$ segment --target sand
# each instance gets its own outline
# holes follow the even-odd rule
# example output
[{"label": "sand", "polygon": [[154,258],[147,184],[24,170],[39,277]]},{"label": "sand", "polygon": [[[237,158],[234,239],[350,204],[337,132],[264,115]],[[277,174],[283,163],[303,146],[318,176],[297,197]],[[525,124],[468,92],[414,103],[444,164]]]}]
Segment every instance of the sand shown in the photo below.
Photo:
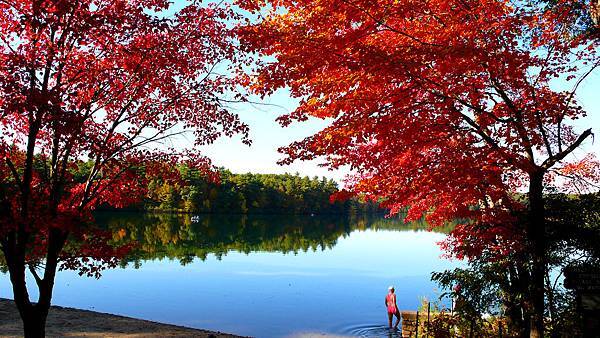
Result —
[{"label": "sand", "polygon": [[[137,319],[90,311],[53,306],[49,314],[46,327],[46,337],[152,337],[241,337],[224,333],[201,330]],[[0,337],[19,337],[23,336],[22,324],[14,302],[6,299],[0,299]]]}]

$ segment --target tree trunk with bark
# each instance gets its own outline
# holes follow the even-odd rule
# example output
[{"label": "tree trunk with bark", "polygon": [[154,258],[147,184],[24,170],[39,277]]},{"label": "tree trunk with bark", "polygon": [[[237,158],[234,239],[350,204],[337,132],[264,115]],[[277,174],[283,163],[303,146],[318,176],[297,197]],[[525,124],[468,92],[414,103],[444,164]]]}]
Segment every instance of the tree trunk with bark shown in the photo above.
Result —
[{"label": "tree trunk with bark", "polygon": [[528,195],[529,199],[529,218],[527,224],[527,235],[529,242],[529,246],[531,257],[531,277],[529,299],[529,304],[531,308],[531,317],[530,338],[544,338],[544,314],[545,304],[544,300],[546,267],[545,250],[545,227],[543,193],[543,185],[544,171],[538,171],[530,174],[530,183]]},{"label": "tree trunk with bark", "polygon": [[57,229],[49,229],[48,250],[46,258],[43,279],[38,275],[34,268],[30,266],[30,270],[35,279],[39,293],[38,303],[31,302],[26,281],[26,266],[28,266],[25,256],[24,246],[19,244],[18,238],[15,233],[7,237],[10,239],[2,244],[2,249],[6,260],[13,289],[14,300],[23,323],[24,333],[24,338],[32,338],[45,337],[45,326],[51,303],[55,277],[58,265],[58,256],[66,241],[67,233]]},{"label": "tree trunk with bark", "polygon": [[529,281],[528,283],[529,275],[523,264],[523,258],[516,260],[514,264],[509,266],[509,280],[510,286],[507,290],[507,295],[510,299],[511,305],[505,313],[508,320],[510,330],[513,335],[521,338],[525,338],[529,337],[529,317],[523,302],[523,295],[526,295],[528,291]]},{"label": "tree trunk with bark", "polygon": [[24,317],[22,314],[22,318],[24,326],[24,338],[38,338],[45,337],[45,330],[47,315],[50,308],[40,308],[37,303],[36,305],[31,306],[31,307]]}]

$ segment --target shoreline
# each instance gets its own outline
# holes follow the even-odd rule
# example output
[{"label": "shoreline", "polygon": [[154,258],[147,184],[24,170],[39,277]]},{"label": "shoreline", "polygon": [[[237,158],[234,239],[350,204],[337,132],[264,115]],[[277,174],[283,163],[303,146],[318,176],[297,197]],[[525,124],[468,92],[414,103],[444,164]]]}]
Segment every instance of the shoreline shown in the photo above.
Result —
[{"label": "shoreline", "polygon": [[247,213],[239,212],[207,212],[160,209],[96,209],[93,213],[133,213],[167,215],[189,215],[193,216],[196,215],[209,216],[213,215],[220,216],[218,215],[250,216],[321,216],[319,217],[328,216],[384,216],[388,214],[386,210],[375,212],[360,212],[353,214],[346,212],[326,212],[322,213],[316,212],[317,213],[303,212],[299,213],[287,212],[245,212]]},{"label": "shoreline", "polygon": [[[175,325],[93,311],[57,306],[52,306],[49,313],[46,326],[46,337],[53,337],[141,337],[176,337],[239,338],[244,337],[222,332],[191,328]],[[0,337],[22,337],[23,333],[22,323],[15,305],[12,300],[0,298]]]}]

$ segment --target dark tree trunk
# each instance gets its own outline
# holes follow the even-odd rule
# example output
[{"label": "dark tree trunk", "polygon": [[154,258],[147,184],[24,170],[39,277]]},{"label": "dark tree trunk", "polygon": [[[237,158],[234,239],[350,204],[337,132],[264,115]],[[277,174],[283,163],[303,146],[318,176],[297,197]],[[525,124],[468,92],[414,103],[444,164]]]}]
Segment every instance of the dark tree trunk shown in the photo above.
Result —
[{"label": "dark tree trunk", "polygon": [[519,294],[522,295],[521,303],[521,307],[523,318],[523,326],[521,331],[519,337],[523,338],[527,338],[530,334],[531,320],[531,306],[528,305],[527,295],[529,294],[529,289],[531,282],[531,276],[529,271],[523,264],[519,263],[517,269],[519,276]]},{"label": "dark tree trunk", "polygon": [[508,276],[508,286],[506,294],[507,302],[505,312],[508,322],[508,330],[522,338],[526,338],[525,333],[529,334],[525,329],[525,324],[523,315],[524,311],[522,304],[521,297],[525,294],[522,282],[523,277],[519,276],[519,272],[524,269],[518,269],[517,264],[521,266],[521,262],[516,262],[515,265],[510,265],[508,268],[509,271]]},{"label": "dark tree trunk", "polygon": [[[27,265],[25,258],[24,250],[20,250],[23,246],[16,245],[15,241],[8,241],[4,242],[2,247],[9,271],[13,292],[14,300],[23,323],[24,333],[24,337],[29,338],[45,337],[45,329],[46,321],[51,303],[52,294],[56,272],[58,265],[58,256],[63,247],[67,237],[67,233],[57,229],[49,229],[48,250],[45,263],[44,275],[42,279],[36,273],[34,275],[39,292],[39,297],[38,302],[34,304],[30,300],[26,282],[25,270]],[[8,235],[13,239],[17,237]]]},{"label": "dark tree trunk", "polygon": [[531,308],[531,317],[530,338],[543,338],[544,334],[544,293],[546,268],[545,249],[545,220],[543,196],[543,183],[544,171],[538,171],[530,175],[529,198],[529,218],[527,224],[527,236],[529,241],[531,257],[531,278],[530,285],[529,304]]},{"label": "dark tree trunk", "polygon": [[36,304],[32,304],[29,297],[25,276],[25,261],[23,256],[18,254],[14,256],[14,252],[9,254],[5,253],[13,291],[14,300],[23,323],[24,333],[24,337],[45,337],[45,324],[48,308],[44,311]]},{"label": "dark tree trunk", "polygon": [[522,255],[518,255],[513,263],[508,268],[509,282],[509,286],[506,290],[507,296],[510,300],[510,306],[506,308],[505,314],[507,317],[511,336],[522,338],[528,338],[530,335],[530,327],[531,311],[528,300],[531,276],[529,270],[527,269],[529,256],[524,253]]},{"label": "dark tree trunk", "polygon": [[22,318],[24,326],[24,338],[41,338],[45,337],[45,328],[48,311],[48,308],[44,309],[40,308],[36,305],[31,308],[31,309],[26,315],[26,316]]},{"label": "dark tree trunk", "polygon": [[[25,264],[20,265],[9,269],[13,289],[14,299],[23,323],[24,333],[24,337],[45,337],[45,328],[47,316],[50,308],[54,279],[48,280],[43,279],[37,282],[40,296],[36,305],[30,301],[27,289],[27,285],[25,279]],[[51,263],[46,266],[46,274],[52,271],[53,276],[56,271],[56,264]]]}]

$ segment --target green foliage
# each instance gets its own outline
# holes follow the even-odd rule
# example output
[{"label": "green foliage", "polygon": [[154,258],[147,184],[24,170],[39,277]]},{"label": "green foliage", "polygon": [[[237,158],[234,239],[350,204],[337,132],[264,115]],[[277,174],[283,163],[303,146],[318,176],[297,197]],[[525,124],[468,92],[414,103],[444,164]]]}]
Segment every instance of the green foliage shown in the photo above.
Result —
[{"label": "green foliage", "polygon": [[517,336],[505,331],[505,323],[497,317],[488,317],[484,319],[480,318],[479,319],[467,320],[459,314],[443,312],[431,317],[431,321],[423,326],[423,333],[419,336],[441,338],[462,337],[493,338],[501,337],[508,338]]},{"label": "green foliage", "polygon": [[142,208],[147,210],[158,211],[192,213],[284,214],[333,214],[352,213],[357,214],[382,212],[375,203],[352,199],[345,201],[330,202],[330,196],[338,190],[337,184],[332,180],[315,177],[302,177],[298,174],[234,174],[224,169],[220,170],[220,182],[214,182],[199,172],[183,167],[179,168],[185,179],[185,184],[175,184],[156,178],[150,183],[148,196]]},{"label": "green foliage", "polygon": [[[545,315],[548,336],[557,337],[562,336],[577,337],[580,333],[580,319],[576,311],[576,303],[574,293],[562,286],[562,271],[566,266],[584,264],[600,266],[600,248],[597,243],[600,238],[600,194],[575,195],[553,194],[544,196],[546,212],[546,277],[545,286],[547,291]],[[485,315],[500,316],[506,320],[506,336],[517,335],[527,332],[528,314],[528,305],[525,300],[531,278],[531,264],[526,252],[515,251],[500,260],[491,258],[485,254],[469,262],[468,267],[433,273],[432,278],[446,291],[442,296],[450,295],[456,302],[456,312],[463,326],[473,322],[476,330],[485,330],[484,326],[485,322],[480,319]]]},{"label": "green foliage", "polygon": [[504,267],[502,262],[489,263],[482,260],[470,262],[469,268],[458,268],[441,272],[436,272],[432,273],[432,280],[436,281],[444,290],[451,290],[443,294],[443,296],[453,296],[454,302],[454,310],[468,319],[480,318],[484,314],[497,314],[499,310],[498,301],[501,297],[500,286],[506,277]]},{"label": "green foliage", "polygon": [[432,316],[429,322],[424,325],[424,329],[421,336],[430,336],[438,338],[448,338],[453,337],[457,326],[459,324],[458,317],[448,313],[439,313],[434,316]]},{"label": "green foliage", "polygon": [[134,249],[123,263],[133,263],[138,267],[142,260],[155,259],[177,259],[183,264],[189,263],[195,258],[204,259],[211,254],[219,258],[232,251],[247,253],[259,251],[292,254],[300,252],[323,250],[334,247],[339,238],[349,235],[352,231],[369,229],[378,230],[419,229],[425,231],[427,224],[406,224],[400,219],[382,219],[378,217],[326,215],[313,217],[300,215],[296,216],[282,215],[241,215],[209,214],[193,216],[187,214],[181,215],[158,213],[101,212],[95,215],[97,224],[112,233],[114,244],[134,244]]},{"label": "green foliage", "polygon": [[432,300],[427,297],[421,297],[420,300],[419,307],[418,305],[418,310],[421,314],[426,313],[429,311],[431,313],[439,313],[446,310],[446,309],[442,303],[441,298],[441,297]]}]

